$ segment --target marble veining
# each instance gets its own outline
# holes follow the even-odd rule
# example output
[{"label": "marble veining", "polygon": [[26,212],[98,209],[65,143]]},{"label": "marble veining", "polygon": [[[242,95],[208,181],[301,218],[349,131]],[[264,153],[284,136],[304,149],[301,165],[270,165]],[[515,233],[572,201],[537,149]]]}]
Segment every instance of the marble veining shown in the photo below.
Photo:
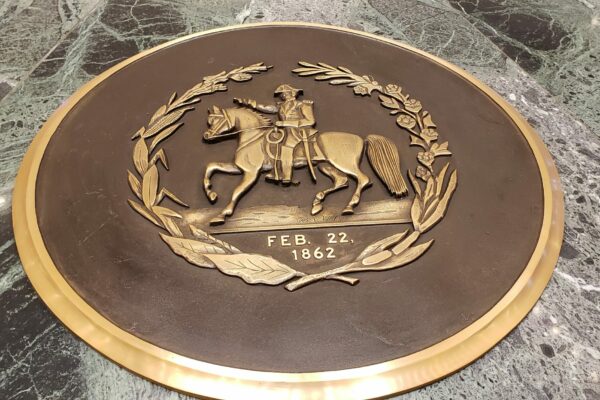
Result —
[{"label": "marble veining", "polygon": [[0,57],[0,99],[7,95],[15,85],[19,83],[54,47],[58,45],[63,37],[76,26],[97,6],[98,0],[75,2],[64,0],[52,3],[44,0],[7,0],[0,3],[0,49],[2,57]]},{"label": "marble veining", "polygon": [[[539,132],[556,161],[565,191],[566,211],[565,241],[557,268],[543,296],[526,319],[493,350],[467,368],[435,384],[402,396],[407,399],[600,399],[600,331],[599,327],[600,271],[600,141],[590,128],[599,106],[592,104],[594,94],[581,93],[579,70],[598,66],[584,59],[595,54],[591,39],[588,53],[579,46],[581,65],[569,58],[567,49],[583,38],[585,29],[573,22],[584,13],[579,11],[598,0],[566,0],[578,12],[569,14],[567,5],[543,8],[551,20],[527,27],[527,42],[517,30],[518,24],[512,19],[494,24],[483,17],[482,2],[430,0],[425,1],[335,0],[325,3],[315,0],[210,0],[199,2],[195,0],[57,0],[53,1],[5,0],[0,2],[0,177],[0,399],[181,399],[188,398],[139,378],[110,362],[66,331],[35,294],[20,266],[11,229],[10,196],[17,169],[29,143],[46,118],[80,85],[107,68],[141,50],[188,33],[238,23],[283,20],[313,21],[345,26],[398,39],[445,58],[470,71],[509,100]],[[549,53],[563,69],[573,87],[573,104],[558,95],[546,75]],[[537,49],[530,58],[542,60],[538,69],[527,66],[519,52],[511,54],[498,37],[528,53],[511,40],[527,43],[525,47]],[[522,6],[529,14],[541,1],[527,0],[531,7]],[[515,2],[494,2],[508,9],[517,7]],[[550,28],[552,35],[548,41],[539,37]],[[591,105],[587,114],[578,102]],[[499,32],[495,38],[483,24]],[[598,81],[590,81],[590,91]]]},{"label": "marble veining", "polygon": [[596,134],[600,136],[600,112],[598,107],[600,82],[600,0],[563,1],[559,0],[504,0],[500,1],[486,0],[449,0],[450,4],[465,14],[470,21],[505,52],[511,58],[534,77],[560,101],[567,105],[575,115],[591,127]]}]

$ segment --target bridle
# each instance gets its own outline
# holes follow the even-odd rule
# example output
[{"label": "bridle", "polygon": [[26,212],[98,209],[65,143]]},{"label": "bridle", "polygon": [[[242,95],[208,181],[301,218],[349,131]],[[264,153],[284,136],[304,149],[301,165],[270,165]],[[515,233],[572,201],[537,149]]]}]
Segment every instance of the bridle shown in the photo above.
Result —
[{"label": "bridle", "polygon": [[[219,132],[219,131],[226,122],[227,126],[227,129],[231,129],[231,122],[229,116],[225,114],[225,110],[222,110],[222,117],[221,119],[216,126],[211,126],[209,130],[211,132],[215,132],[215,134]],[[222,136],[227,136],[230,134],[225,134]],[[214,114],[215,116],[218,114]]]},{"label": "bridle", "polygon": [[[214,132],[218,132],[218,130],[222,128],[223,124],[227,124],[226,129],[232,129],[231,121],[229,117],[224,109],[222,109],[222,115],[223,117],[216,126],[212,126],[208,131]],[[238,130],[231,132],[220,133],[215,137],[229,137],[237,134],[243,132],[251,130],[273,127],[272,123],[271,125],[266,125],[246,128]]]}]

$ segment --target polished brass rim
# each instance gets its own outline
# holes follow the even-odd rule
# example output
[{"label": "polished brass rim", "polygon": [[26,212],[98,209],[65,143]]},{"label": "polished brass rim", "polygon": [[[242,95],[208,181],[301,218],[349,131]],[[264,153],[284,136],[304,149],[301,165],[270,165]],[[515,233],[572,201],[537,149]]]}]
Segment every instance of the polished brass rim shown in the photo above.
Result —
[{"label": "polished brass rim", "polygon": [[[551,276],[558,257],[563,235],[564,221],[564,206],[559,177],[550,155],[538,135],[512,107],[491,89],[463,70],[439,58],[401,43],[366,33],[321,24],[284,22],[241,25],[211,30],[183,37],[145,51],[118,64],[87,83],[68,99],[48,120],[34,139],[25,156],[17,177],[13,197],[13,220],[16,243],[25,271],[39,295],[49,308],[70,330],[95,349],[115,362],[142,376],[177,390],[192,394],[221,398],[258,398],[262,399],[283,398],[305,399],[314,398],[357,399],[377,397],[410,390],[441,378],[469,364],[486,352],[514,328],[526,315],[540,296]],[[387,43],[421,55],[451,71],[482,91],[512,119],[529,144],[537,162],[543,186],[544,210],[542,225],[538,242],[527,265],[515,283],[498,303],[478,320],[454,335],[430,347],[410,355],[390,361],[358,368],[323,372],[297,373],[278,373],[247,370],[221,366],[196,360],[162,349],[123,330],[98,313],[79,296],[58,271],[45,246],[37,221],[35,202],[36,179],[42,158],[48,142],[65,116],[91,90],[113,74],[130,64],[157,51],[197,37],[228,31],[269,26],[283,26],[312,27],[350,33]]]}]

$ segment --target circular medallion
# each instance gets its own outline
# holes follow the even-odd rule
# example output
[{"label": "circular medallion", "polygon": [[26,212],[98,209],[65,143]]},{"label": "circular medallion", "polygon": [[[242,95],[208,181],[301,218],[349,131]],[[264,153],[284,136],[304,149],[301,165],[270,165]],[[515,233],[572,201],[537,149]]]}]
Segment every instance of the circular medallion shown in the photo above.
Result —
[{"label": "circular medallion", "polygon": [[39,295],[66,326],[103,355],[147,378],[186,393],[221,398],[373,398],[409,390],[443,377],[480,357],[518,324],[535,303],[549,279],[558,256],[563,230],[563,200],[555,167],[539,137],[515,111],[495,93],[459,68],[422,51],[376,36],[324,25],[272,23],[223,28],[176,40],[137,55],[106,71],[79,90],[52,116],[32,143],[18,176],[13,205],[15,236],[24,267]]}]

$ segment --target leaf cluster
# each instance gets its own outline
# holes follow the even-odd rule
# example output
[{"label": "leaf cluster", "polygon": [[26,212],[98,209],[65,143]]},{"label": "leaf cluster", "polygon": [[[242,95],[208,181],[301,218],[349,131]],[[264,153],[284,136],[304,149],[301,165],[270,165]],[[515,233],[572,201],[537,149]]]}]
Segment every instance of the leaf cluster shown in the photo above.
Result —
[{"label": "leaf cluster", "polygon": [[328,80],[330,84],[337,85],[345,85],[353,88],[354,93],[365,96],[370,94],[375,90],[382,90],[381,85],[370,76],[366,75],[361,76],[355,74],[350,70],[344,67],[334,67],[325,63],[312,64],[301,60],[298,64],[302,66],[292,71],[300,76],[314,76],[314,79],[321,81]]},{"label": "leaf cluster", "polygon": [[295,270],[271,257],[258,254],[244,253],[227,243],[215,238],[199,228],[190,225],[191,232],[197,240],[175,237],[161,234],[162,239],[169,245],[173,252],[181,256],[192,264],[206,268],[215,268],[228,275],[240,277],[247,283],[254,284],[278,285],[294,277],[305,275]]}]

